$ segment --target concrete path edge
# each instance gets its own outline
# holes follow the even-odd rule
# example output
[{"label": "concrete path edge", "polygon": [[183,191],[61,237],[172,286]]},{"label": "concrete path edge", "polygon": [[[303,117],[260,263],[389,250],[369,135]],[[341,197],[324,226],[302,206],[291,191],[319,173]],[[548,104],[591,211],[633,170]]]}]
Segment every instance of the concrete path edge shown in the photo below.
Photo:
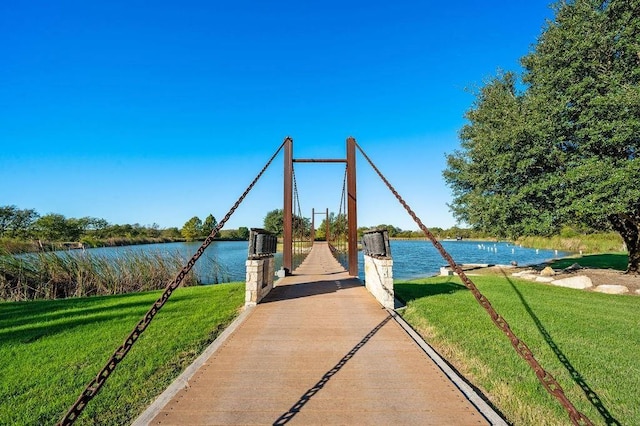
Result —
[{"label": "concrete path edge", "polygon": [[186,386],[191,378],[207,361],[242,323],[248,318],[255,308],[255,306],[247,306],[239,315],[205,350],[202,354],[175,379],[163,393],[158,396],[155,400],[131,425],[134,426],[145,426],[149,424],[171,399],[181,390]]},{"label": "concrete path edge", "polygon": [[394,319],[421,348],[436,364],[443,372],[479,411],[492,425],[508,426],[504,419],[456,372],[398,313],[394,310],[386,309]]}]

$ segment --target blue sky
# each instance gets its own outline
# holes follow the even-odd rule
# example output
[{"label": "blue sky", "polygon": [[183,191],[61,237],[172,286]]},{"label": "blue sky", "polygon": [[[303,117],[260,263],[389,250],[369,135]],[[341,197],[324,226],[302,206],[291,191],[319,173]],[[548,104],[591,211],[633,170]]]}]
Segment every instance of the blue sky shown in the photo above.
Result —
[{"label": "blue sky", "polygon": [[[554,17],[548,1],[392,1],[259,2],[255,1],[125,1],[96,2],[64,1],[1,2],[0,16],[0,203],[73,217],[96,216],[117,224],[134,223],[181,227],[191,216],[222,218],[287,135],[293,137],[295,158],[345,158],[345,139],[352,135],[428,226],[450,227],[456,223],[447,206],[452,196],[442,177],[446,155],[459,147],[457,134],[474,99],[471,91],[501,70],[520,70],[519,59],[530,51],[547,19]],[[357,162],[359,226],[391,223],[404,229],[418,229],[360,155]],[[336,211],[339,207],[344,165],[296,164],[296,172],[303,214],[311,216],[311,209]],[[227,228],[260,226],[267,211],[282,207],[283,156],[279,157],[229,222]]]}]

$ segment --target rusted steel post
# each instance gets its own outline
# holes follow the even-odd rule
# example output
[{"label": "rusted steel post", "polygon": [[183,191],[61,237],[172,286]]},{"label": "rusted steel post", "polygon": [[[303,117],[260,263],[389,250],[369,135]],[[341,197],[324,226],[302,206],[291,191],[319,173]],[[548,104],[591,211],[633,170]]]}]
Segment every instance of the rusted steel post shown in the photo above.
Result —
[{"label": "rusted steel post", "polygon": [[357,235],[357,207],[356,184],[356,140],[352,137],[347,138],[347,201],[348,233],[348,257],[349,275],[354,276],[358,276],[358,258]]},{"label": "rusted steel post", "polygon": [[310,233],[310,237],[312,244],[315,240],[315,210],[316,209],[312,208],[311,227]]},{"label": "rusted steel post", "polygon": [[293,141],[290,137],[286,137],[284,144],[284,196],[283,219],[283,267],[286,275],[292,274],[292,220],[293,200],[292,191],[293,169]]},{"label": "rusted steel post", "polygon": [[325,232],[325,239],[327,243],[330,243],[330,229],[329,214],[329,210],[330,209],[326,208],[326,216],[325,223],[326,227]]}]

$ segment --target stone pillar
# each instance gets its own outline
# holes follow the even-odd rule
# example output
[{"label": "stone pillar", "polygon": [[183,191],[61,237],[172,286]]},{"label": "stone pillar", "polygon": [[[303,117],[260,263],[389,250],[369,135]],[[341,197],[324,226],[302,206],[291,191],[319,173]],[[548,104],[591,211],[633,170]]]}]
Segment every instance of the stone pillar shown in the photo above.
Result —
[{"label": "stone pillar", "polygon": [[246,262],[245,306],[254,306],[258,303],[272,290],[274,281],[274,268],[275,262],[273,256],[249,259]]},{"label": "stone pillar", "polygon": [[385,308],[394,309],[395,303],[393,284],[393,276],[392,272],[393,260],[388,257],[373,257],[365,254],[364,258],[365,280],[365,285],[368,290]]}]

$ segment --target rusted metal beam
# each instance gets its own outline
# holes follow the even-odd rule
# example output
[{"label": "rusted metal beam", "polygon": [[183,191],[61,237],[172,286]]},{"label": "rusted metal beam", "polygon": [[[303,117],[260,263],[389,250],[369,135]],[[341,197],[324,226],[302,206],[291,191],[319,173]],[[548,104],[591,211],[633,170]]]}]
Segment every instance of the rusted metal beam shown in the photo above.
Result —
[{"label": "rusted metal beam", "polygon": [[292,243],[293,199],[292,185],[293,177],[293,141],[290,137],[286,137],[284,144],[284,195],[283,218],[283,268],[287,276],[292,273]]},{"label": "rusted metal beam", "polygon": [[298,163],[345,163],[348,161],[345,159],[293,159],[293,162]]},{"label": "rusted metal beam", "polygon": [[348,258],[349,274],[352,276],[358,276],[358,258],[357,235],[357,206],[356,183],[356,141],[352,136],[347,139],[347,213],[348,223]]}]

